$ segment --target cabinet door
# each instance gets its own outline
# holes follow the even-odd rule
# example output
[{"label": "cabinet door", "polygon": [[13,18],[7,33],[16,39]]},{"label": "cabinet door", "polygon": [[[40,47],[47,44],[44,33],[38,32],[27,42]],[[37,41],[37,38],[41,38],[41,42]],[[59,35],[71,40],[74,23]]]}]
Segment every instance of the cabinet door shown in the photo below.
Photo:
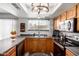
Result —
[{"label": "cabinet door", "polygon": [[28,52],[29,52],[30,48],[29,50],[30,43],[29,38],[26,38],[25,41],[25,45],[24,43],[25,48],[23,49],[25,49],[25,53]]},{"label": "cabinet door", "polygon": [[17,45],[17,56],[21,56],[24,55],[24,41],[22,42],[21,43]]},{"label": "cabinet door", "polygon": [[30,48],[31,52],[30,50],[31,53],[37,52],[38,43],[38,39],[37,38],[34,38],[30,39]]},{"label": "cabinet door", "polygon": [[53,26],[54,26],[54,30],[58,29],[57,28],[57,21],[58,20],[54,19]]},{"label": "cabinet door", "polygon": [[46,52],[46,39],[45,38],[41,38],[39,41],[39,45],[38,48],[40,49],[39,52]]},{"label": "cabinet door", "polygon": [[66,20],[66,12],[64,12],[61,16],[61,22]]},{"label": "cabinet door", "polygon": [[77,30],[79,33],[79,18],[77,18]]},{"label": "cabinet door", "polygon": [[79,4],[77,4],[77,18],[79,18]]},{"label": "cabinet door", "polygon": [[73,18],[76,17],[76,6],[75,6],[71,8],[69,8],[71,9],[67,11],[67,19]]},{"label": "cabinet door", "polygon": [[72,51],[71,51],[67,49],[66,50],[66,56],[75,56]]},{"label": "cabinet door", "polygon": [[47,39],[46,44],[47,45],[46,48],[47,53],[48,53],[52,52],[53,48],[52,50],[52,41],[49,37],[49,39]]},{"label": "cabinet door", "polygon": [[16,56],[16,47],[14,47],[12,48],[6,52],[5,51],[4,56]]}]

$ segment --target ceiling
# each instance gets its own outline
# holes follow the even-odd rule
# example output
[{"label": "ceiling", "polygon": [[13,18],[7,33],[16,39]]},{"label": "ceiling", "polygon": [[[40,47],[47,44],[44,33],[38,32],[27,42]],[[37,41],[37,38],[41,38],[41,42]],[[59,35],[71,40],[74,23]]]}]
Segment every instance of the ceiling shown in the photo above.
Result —
[{"label": "ceiling", "polygon": [[55,8],[58,4],[59,3],[49,3],[49,12],[41,12],[38,16],[38,12],[34,12],[32,11],[32,7],[31,3],[21,3],[19,4],[21,7],[21,9],[22,7],[27,15],[26,17],[25,15],[22,17],[31,18],[48,18],[51,14],[52,16],[52,13]]},{"label": "ceiling", "polygon": [[31,3],[19,3],[20,8],[27,14],[23,14],[25,13],[21,14],[23,13],[19,14],[19,16],[25,18],[30,18],[32,19],[35,18],[33,19],[37,18],[35,19],[39,18],[50,19],[55,17],[67,10],[73,6],[77,4],[75,3],[49,3],[49,12],[41,12],[38,16],[38,13],[36,12],[32,12],[32,8]]},{"label": "ceiling", "polygon": [[[32,5],[31,5],[32,3],[7,3],[7,5],[5,5],[7,8],[10,8],[10,7],[7,7],[11,5],[11,7],[13,7],[14,9],[12,9],[12,10],[11,9],[9,11],[3,10],[5,7],[3,7],[3,9],[0,8],[0,14],[5,14],[5,13],[9,13],[9,11],[11,10],[12,14],[9,14],[9,15],[12,15],[11,17],[13,16],[14,17],[12,14],[13,14],[13,12],[15,12],[17,14],[17,17],[19,17],[19,18],[39,19],[39,18],[41,19],[42,17],[43,19],[50,19],[53,18],[64,12],[65,11],[68,10],[71,7],[77,3],[49,3],[49,12],[42,12],[38,15],[38,13],[37,12],[32,12]],[[15,11],[13,11],[15,9]],[[1,8],[1,5],[0,5]],[[7,6],[7,5],[9,5]],[[17,10],[17,11],[16,10]],[[16,12],[15,11],[16,11]],[[17,12],[18,11],[18,12]]]},{"label": "ceiling", "polygon": [[1,8],[0,9],[0,13],[8,13],[8,12]]}]

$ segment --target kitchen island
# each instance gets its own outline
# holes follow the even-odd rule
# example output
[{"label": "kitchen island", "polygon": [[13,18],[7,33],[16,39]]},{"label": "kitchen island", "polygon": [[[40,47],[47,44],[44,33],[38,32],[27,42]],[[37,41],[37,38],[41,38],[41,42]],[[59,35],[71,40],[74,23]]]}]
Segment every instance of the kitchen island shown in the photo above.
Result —
[{"label": "kitchen island", "polygon": [[30,54],[35,53],[40,53],[38,52],[42,53],[46,53],[50,54],[50,52],[53,52],[53,45],[52,38],[50,37],[39,37],[41,38],[37,37],[26,37],[25,42],[25,52],[29,52]]}]

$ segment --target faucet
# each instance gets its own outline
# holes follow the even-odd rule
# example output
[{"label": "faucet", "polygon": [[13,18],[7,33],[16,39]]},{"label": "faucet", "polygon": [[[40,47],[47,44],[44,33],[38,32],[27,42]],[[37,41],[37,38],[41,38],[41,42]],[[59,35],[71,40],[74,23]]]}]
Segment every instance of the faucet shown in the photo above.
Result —
[{"label": "faucet", "polygon": [[33,36],[35,36],[35,33],[33,33]]}]

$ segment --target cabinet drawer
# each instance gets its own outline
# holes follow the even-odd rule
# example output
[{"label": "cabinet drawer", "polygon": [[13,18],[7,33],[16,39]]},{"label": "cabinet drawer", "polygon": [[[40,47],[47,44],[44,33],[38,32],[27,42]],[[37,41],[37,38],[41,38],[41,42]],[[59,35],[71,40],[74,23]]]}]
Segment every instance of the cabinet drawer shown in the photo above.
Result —
[{"label": "cabinet drawer", "polygon": [[15,54],[16,56],[16,47],[14,47],[12,48],[3,54],[6,56],[10,56]]}]

